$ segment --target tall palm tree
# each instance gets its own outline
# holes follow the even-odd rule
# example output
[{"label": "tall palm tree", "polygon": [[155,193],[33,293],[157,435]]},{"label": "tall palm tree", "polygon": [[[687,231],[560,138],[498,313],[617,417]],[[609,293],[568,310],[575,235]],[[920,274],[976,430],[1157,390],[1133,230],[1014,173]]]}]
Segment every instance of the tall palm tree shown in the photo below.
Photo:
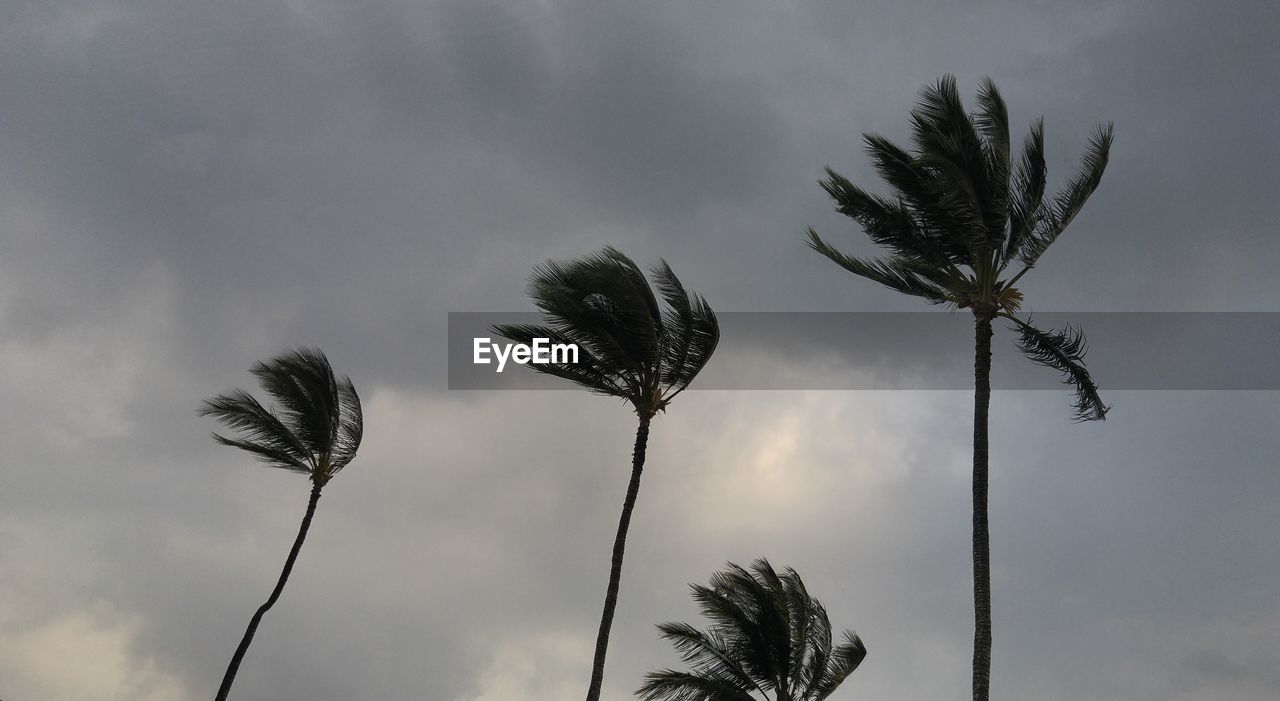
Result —
[{"label": "tall palm tree", "polygon": [[246,450],[269,466],[307,475],[312,484],[308,505],[297,536],[273,591],[252,617],[224,675],[215,701],[223,701],[227,698],[242,660],[264,615],[278,600],[289,577],[312,521],[323,487],[354,458],[361,441],[363,427],[361,403],[349,377],[336,378],[325,354],[318,349],[298,348],[265,362],[258,362],[251,371],[275,404],[266,408],[249,393],[236,389],[205,401],[199,412],[201,416],[213,416],[228,428],[241,434],[239,438],[228,438],[216,433],[212,436],[218,443]]},{"label": "tall palm tree", "polygon": [[749,571],[733,563],[711,577],[710,586],[691,584],[693,598],[713,625],[705,633],[686,623],[665,623],[658,626],[663,638],[671,641],[691,669],[688,673],[669,669],[647,674],[645,684],[636,693],[645,701],[755,701],[755,693],[767,701],[818,701],[828,698],[865,658],[867,651],[861,639],[851,631],[844,631],[842,643],[833,647],[831,627],[826,610],[806,589],[795,569],[787,568],[779,575],[765,558],[755,560]]},{"label": "tall palm tree", "polygon": [[997,317],[1011,321],[1021,349],[1034,362],[1057,369],[1075,389],[1074,407],[1077,420],[1102,420],[1108,411],[1083,363],[1086,344],[1080,331],[1070,326],[1060,331],[1044,331],[1018,315],[1024,297],[1016,285],[1068,226],[1100,183],[1113,139],[1112,125],[1100,126],[1092,137],[1079,170],[1056,195],[1046,197],[1043,120],[1035,120],[1016,163],[1011,159],[1007,107],[992,81],[983,79],[977,95],[977,109],[971,116],[964,108],[953,77],[948,75],[923,90],[911,117],[914,149],[910,152],[875,134],[863,135],[866,151],[893,194],[887,197],[868,193],[831,169],[820,183],[836,204],[836,210],[854,219],[874,242],[888,250],[887,257],[871,260],[846,255],[808,229],[809,246],[852,273],[938,305],[970,309],[975,319],[975,400],[973,442],[973,547],[975,615],[973,699],[986,701],[990,689],[991,603],[987,506],[988,476],[988,440],[992,323]]},{"label": "tall palm tree", "polygon": [[[615,248],[605,247],[601,252],[572,261],[549,261],[534,268],[528,287],[531,298],[544,315],[544,324],[494,325],[493,332],[518,343],[530,343],[542,337],[555,344],[575,344],[579,350],[578,363],[534,364],[536,370],[574,382],[594,393],[615,397],[630,403],[638,418],[630,478],[614,543],[609,581],[595,648],[587,701],[599,701],[609,636],[617,602],[626,537],[639,488],[651,420],[693,381],[712,355],[720,337],[716,315],[701,296],[687,292],[664,259],[651,268],[657,296],[637,264]],[[659,294],[667,307],[659,304]]]}]

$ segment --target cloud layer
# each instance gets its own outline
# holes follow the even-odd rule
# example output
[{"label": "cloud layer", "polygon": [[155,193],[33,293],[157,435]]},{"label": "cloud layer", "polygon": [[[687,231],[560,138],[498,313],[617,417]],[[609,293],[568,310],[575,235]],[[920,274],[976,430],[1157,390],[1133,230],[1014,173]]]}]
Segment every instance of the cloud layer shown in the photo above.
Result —
[{"label": "cloud layer", "polygon": [[[360,458],[327,489],[293,580],[252,646],[236,684],[244,698],[561,701],[584,688],[634,424],[625,407],[578,392],[448,392],[447,312],[527,309],[524,284],[531,264],[613,243],[640,260],[664,257],[721,311],[903,311],[919,307],[849,277],[802,246],[806,224],[854,250],[870,251],[814,184],[824,164],[871,183],[858,135],[875,131],[902,140],[917,88],[953,71],[967,94],[988,73],[1001,86],[1018,126],[1045,114],[1053,182],[1062,182],[1097,121],[1115,120],[1118,140],[1102,189],[1025,287],[1033,308],[1049,311],[1275,311],[1277,141],[1276,8],[1266,3],[859,3],[745,3],[730,9],[685,3],[471,2],[11,2],[0,3],[0,397],[0,697],[6,699],[208,699],[252,610],[269,591],[305,507],[306,483],[214,445],[193,410],[204,396],[252,382],[247,367],[291,344],[321,345],[366,397],[367,437]],[[1105,425],[1070,425],[1062,391],[997,392],[992,412],[996,690],[1008,698],[1259,701],[1280,693],[1276,451],[1280,405],[1272,392],[1111,392]],[[964,699],[970,642],[968,452],[971,395],[959,391],[708,391],[685,394],[655,423],[610,651],[605,698],[626,699],[647,670],[676,663],[652,624],[697,618],[685,587],[724,563],[762,556],[798,568],[837,626],[857,628],[871,652],[840,698]],[[749,355],[734,370],[804,374],[805,364]]]}]

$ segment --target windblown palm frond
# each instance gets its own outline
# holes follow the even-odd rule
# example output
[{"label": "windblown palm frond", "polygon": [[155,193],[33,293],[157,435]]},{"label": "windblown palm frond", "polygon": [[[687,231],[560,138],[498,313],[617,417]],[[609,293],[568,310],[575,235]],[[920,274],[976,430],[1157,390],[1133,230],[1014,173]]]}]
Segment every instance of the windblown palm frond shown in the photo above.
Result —
[{"label": "windblown palm frond", "polygon": [[1027,267],[1033,267],[1044,252],[1070,224],[1099,185],[1108,162],[1110,148],[1114,139],[1113,125],[1109,124],[1097,128],[1091,139],[1079,170],[1049,204],[1042,204],[1042,211],[1030,236],[1026,236],[1016,254]]},{"label": "windblown palm frond", "polygon": [[1083,360],[1087,347],[1087,342],[1082,332],[1068,324],[1062,331],[1046,332],[1009,314],[1005,317],[1015,322],[1015,331],[1019,333],[1018,346],[1030,360],[1038,364],[1058,370],[1064,375],[1064,383],[1073,385],[1076,395],[1073,405],[1077,421],[1102,420],[1110,408],[1104,404],[1090,375],[1084,367]]},{"label": "windblown palm frond", "polygon": [[904,256],[891,256],[887,258],[869,260],[848,255],[835,248],[821,238],[813,229],[808,229],[808,246],[853,274],[866,278],[902,293],[923,298],[934,304],[957,304],[958,302],[950,297],[947,288],[928,279],[923,274],[926,267]]},{"label": "windblown palm frond", "polygon": [[828,615],[820,602],[809,594],[796,571],[789,568],[777,573],[766,559],[758,559],[749,570],[729,562],[726,569],[713,575],[708,586],[691,585],[694,600],[712,625],[705,633],[683,623],[666,623],[658,626],[663,638],[671,641],[690,671],[666,669],[649,674],[637,695],[645,701],[743,701],[759,698],[778,701],[817,701],[828,698],[862,661],[867,651],[859,637],[847,630],[840,644],[833,645]]},{"label": "windblown palm frond", "polygon": [[240,435],[232,439],[216,433],[212,436],[219,443],[246,450],[271,466],[307,474],[322,484],[352,461],[361,442],[363,421],[360,399],[348,377],[336,377],[328,360],[319,349],[297,348],[268,361],[256,363],[251,371],[272,401],[271,408],[265,407],[249,393],[235,389],[207,400],[199,410],[201,416],[212,416]]},{"label": "windblown palm frond", "polygon": [[720,338],[717,317],[703,298],[687,291],[666,262],[661,260],[651,271],[657,295],[642,271],[629,257],[610,246],[597,253],[572,261],[549,261],[536,267],[529,283],[529,294],[544,316],[544,324],[496,324],[493,333],[519,343],[531,343],[534,338],[548,338],[554,343],[574,343],[578,348],[578,363],[542,363],[532,366],[538,371],[573,381],[593,392],[627,399],[642,414],[660,411],[677,394],[687,388],[710,359]]}]

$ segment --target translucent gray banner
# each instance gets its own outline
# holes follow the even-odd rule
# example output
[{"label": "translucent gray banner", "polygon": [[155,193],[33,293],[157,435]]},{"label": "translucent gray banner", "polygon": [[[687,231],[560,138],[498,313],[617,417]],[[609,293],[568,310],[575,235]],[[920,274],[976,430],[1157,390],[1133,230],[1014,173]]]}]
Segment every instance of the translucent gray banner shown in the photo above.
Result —
[{"label": "translucent gray banner", "polygon": [[[714,357],[690,389],[834,389],[971,389],[973,381],[973,317],[967,312],[878,313],[870,312],[720,312],[721,340]],[[1041,329],[1061,329],[1068,323],[1084,332],[1089,343],[1086,365],[1102,390],[1280,390],[1280,312],[1059,312],[1034,314],[1033,321]],[[510,361],[500,373],[492,353],[488,365],[474,363],[475,338],[506,342],[488,331],[494,323],[540,323],[538,313],[457,312],[449,314],[449,389],[570,389],[572,384]],[[997,320],[993,351],[993,389],[1049,389],[1062,387],[1059,372],[1031,363],[1017,350],[1009,322]]]}]

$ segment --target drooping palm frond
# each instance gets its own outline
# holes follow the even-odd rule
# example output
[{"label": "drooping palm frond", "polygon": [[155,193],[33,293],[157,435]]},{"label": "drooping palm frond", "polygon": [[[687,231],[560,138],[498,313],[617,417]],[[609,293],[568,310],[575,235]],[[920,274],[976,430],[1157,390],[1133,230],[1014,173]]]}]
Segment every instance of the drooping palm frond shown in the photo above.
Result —
[{"label": "drooping palm frond", "polygon": [[535,370],[578,383],[591,391],[630,400],[642,414],[660,409],[695,379],[714,353],[720,334],[716,315],[702,297],[686,290],[665,260],[653,267],[653,287],[633,261],[615,248],[605,247],[601,252],[570,261],[549,261],[535,267],[529,283],[530,296],[544,315],[545,324],[497,324],[490,329],[497,335],[519,343],[530,343],[533,338],[549,338],[554,343],[572,343],[579,348],[578,363],[532,364]]},{"label": "drooping palm frond", "polygon": [[251,371],[273,402],[270,408],[265,407],[249,393],[236,389],[205,401],[198,413],[203,416],[212,416],[241,436],[230,438],[214,433],[214,437],[219,443],[245,450],[272,466],[308,474],[323,483],[353,460],[361,442],[363,421],[360,400],[349,378],[335,376],[328,360],[319,349],[297,348],[270,360],[256,363]]},{"label": "drooping palm frond", "polygon": [[683,623],[668,623],[658,626],[663,638],[671,641],[690,670],[683,672],[667,669],[650,674],[637,694],[646,701],[715,701],[769,698],[772,693],[781,701],[816,701],[827,698],[861,662],[866,650],[857,636],[847,630],[841,645],[833,649],[830,624],[825,609],[805,588],[798,574],[790,567],[778,573],[765,559],[758,559],[747,569],[729,562],[724,570],[713,575],[708,585],[691,585],[692,596],[711,625],[705,633]]},{"label": "drooping palm frond", "polygon": [[1019,333],[1018,344],[1020,349],[1034,362],[1060,371],[1064,376],[1064,383],[1072,385],[1075,389],[1075,398],[1073,405],[1078,421],[1104,420],[1109,409],[1102,401],[1096,385],[1084,364],[1084,357],[1087,351],[1087,342],[1082,332],[1068,324],[1062,331],[1046,332],[1035,327],[1028,321],[1023,321],[1011,315],[1007,315],[1015,324],[1014,330]]}]

